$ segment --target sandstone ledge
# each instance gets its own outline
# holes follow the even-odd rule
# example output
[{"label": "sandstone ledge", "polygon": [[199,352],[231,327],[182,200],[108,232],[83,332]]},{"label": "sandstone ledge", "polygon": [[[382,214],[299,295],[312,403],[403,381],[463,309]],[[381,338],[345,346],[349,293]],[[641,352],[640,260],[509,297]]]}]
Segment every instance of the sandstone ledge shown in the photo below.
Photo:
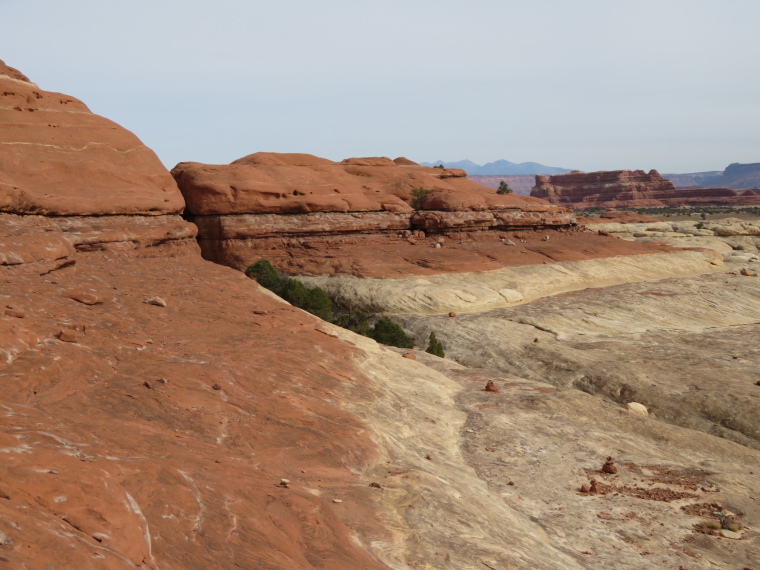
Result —
[{"label": "sandstone ledge", "polygon": [[28,215],[0,214],[0,271],[15,267],[41,272],[48,271],[71,261],[76,252],[95,251],[140,250],[168,244],[196,252],[198,248],[195,239],[197,228],[176,215],[168,216],[69,216],[55,217]]},{"label": "sandstone ledge", "polygon": [[588,288],[595,288],[631,282],[652,281],[670,277],[695,275],[719,271],[724,268],[721,256],[712,250],[701,250],[654,254],[621,256],[572,262],[510,267],[484,272],[435,275],[391,279],[363,278],[337,275],[325,276],[298,276],[299,280],[311,286],[319,286],[345,305],[377,313],[445,314],[451,311],[457,312],[480,311],[509,306],[564,292]]}]

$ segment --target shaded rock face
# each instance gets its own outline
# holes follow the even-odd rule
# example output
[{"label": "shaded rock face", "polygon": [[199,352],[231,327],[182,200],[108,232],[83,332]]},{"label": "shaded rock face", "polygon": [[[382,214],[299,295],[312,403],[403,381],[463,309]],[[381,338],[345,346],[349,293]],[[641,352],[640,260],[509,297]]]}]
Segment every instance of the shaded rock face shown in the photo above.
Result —
[{"label": "shaded rock face", "polygon": [[[241,269],[264,256],[272,247],[271,239],[298,239],[296,246],[288,241],[280,243],[293,256],[302,257],[304,244],[326,238],[336,242],[364,242],[369,249],[381,242],[443,232],[490,232],[509,229],[566,228],[576,223],[572,212],[535,198],[515,195],[502,196],[468,179],[462,170],[424,167],[402,157],[393,160],[384,157],[350,158],[338,163],[310,155],[297,154],[255,153],[226,165],[205,165],[197,163],[180,163],[172,171],[187,202],[188,216],[199,226],[199,240],[205,258]],[[419,198],[416,210],[411,207],[415,189],[425,189],[427,194]]]},{"label": "shaded rock face", "polygon": [[677,189],[672,182],[664,178],[655,170],[646,173],[641,170],[622,170],[585,173],[576,172],[550,176],[536,175],[536,184],[530,195],[544,199],[552,203],[580,209],[590,208],[649,207],[692,205],[743,205],[760,204],[760,200],[750,196],[743,196],[735,190],[728,188],[699,188]]},{"label": "shaded rock face", "polygon": [[153,151],[144,146],[136,136],[109,120],[91,113],[84,103],[70,96],[44,91],[19,72],[0,62],[0,146],[0,211],[22,214],[71,215],[161,214],[180,213],[184,205],[183,199],[172,179]]}]

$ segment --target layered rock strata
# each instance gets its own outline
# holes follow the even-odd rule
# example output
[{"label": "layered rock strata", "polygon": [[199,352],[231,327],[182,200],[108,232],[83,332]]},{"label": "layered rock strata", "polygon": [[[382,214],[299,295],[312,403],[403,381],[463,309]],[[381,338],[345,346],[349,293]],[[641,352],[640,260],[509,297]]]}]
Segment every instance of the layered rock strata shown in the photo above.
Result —
[{"label": "layered rock strata", "polygon": [[[537,199],[523,196],[502,196],[469,180],[463,170],[422,167],[404,158],[354,158],[338,163],[310,155],[294,154],[255,153],[225,166],[181,163],[172,171],[187,201],[189,218],[199,226],[199,240],[205,258],[240,268],[260,258],[269,245],[263,239],[274,237],[308,239],[328,237],[337,240],[369,240],[420,237],[429,233],[499,231],[512,229],[565,228],[576,223],[572,212]],[[417,210],[409,205],[417,197]]]},{"label": "layered rock strata", "polygon": [[648,174],[641,170],[621,170],[585,173],[575,172],[550,176],[536,175],[536,184],[530,195],[547,200],[552,203],[578,209],[599,208],[613,208],[654,207],[695,205],[760,205],[760,197],[753,192],[748,194],[729,188],[687,188],[677,189],[669,180],[662,178],[656,170],[651,170]]},{"label": "layered rock strata", "polygon": [[0,228],[0,272],[12,267],[25,271],[44,273],[73,262],[73,256],[77,251],[143,249],[166,243],[196,252],[196,228],[181,218],[184,201],[173,180],[154,153],[133,134],[105,118],[91,113],[84,103],[70,96],[42,90],[24,75],[0,61]]}]

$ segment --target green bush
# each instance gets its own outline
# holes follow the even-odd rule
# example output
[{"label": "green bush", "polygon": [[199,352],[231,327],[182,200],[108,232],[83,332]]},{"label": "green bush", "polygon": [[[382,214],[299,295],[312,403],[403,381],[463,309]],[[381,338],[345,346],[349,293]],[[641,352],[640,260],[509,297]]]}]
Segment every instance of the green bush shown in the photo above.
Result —
[{"label": "green bush", "polygon": [[513,191],[509,186],[504,180],[501,180],[499,186],[497,190],[497,194],[502,195],[513,193]]},{"label": "green bush", "polygon": [[317,316],[328,322],[332,322],[332,302],[324,290],[318,287],[310,288],[303,285],[300,281],[279,275],[272,265],[267,260],[260,260],[246,269],[245,274],[293,305]]},{"label": "green bush", "polygon": [[303,308],[313,314],[326,321],[331,322],[333,319],[333,312],[332,301],[324,290],[319,287],[309,288],[307,303]]},{"label": "green bush", "polygon": [[413,348],[412,341],[399,325],[387,317],[382,317],[378,319],[374,327],[370,327],[368,322],[370,317],[363,311],[349,309],[335,319],[333,315],[333,302],[324,290],[319,287],[310,288],[297,280],[278,274],[274,267],[266,260],[261,260],[247,267],[245,274],[293,305],[306,311],[328,322],[333,322],[356,333],[372,338],[380,343],[401,348]]},{"label": "green bush", "polygon": [[433,190],[422,187],[411,189],[412,200],[410,205],[415,209],[420,209]]},{"label": "green bush", "polygon": [[409,337],[398,324],[387,317],[381,317],[370,331],[369,337],[380,343],[401,348],[413,348],[413,343]]},{"label": "green bush", "polygon": [[434,332],[430,332],[429,343],[426,352],[442,358],[446,357],[445,355],[442,343],[437,339]]},{"label": "green bush", "polygon": [[255,280],[261,285],[279,295],[282,285],[283,280],[268,260],[260,260],[249,266],[245,271],[246,276]]},{"label": "green bush", "polygon": [[345,328],[363,336],[370,336],[370,328],[368,322],[369,317],[364,311],[358,310],[349,310],[347,313],[341,314],[336,318],[335,323],[340,327]]}]

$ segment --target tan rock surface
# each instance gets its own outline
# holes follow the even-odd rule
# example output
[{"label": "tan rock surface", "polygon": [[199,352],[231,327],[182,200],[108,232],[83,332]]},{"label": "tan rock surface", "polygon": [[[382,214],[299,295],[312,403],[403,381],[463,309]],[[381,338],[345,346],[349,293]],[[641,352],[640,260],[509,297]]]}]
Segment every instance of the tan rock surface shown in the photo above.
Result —
[{"label": "tan rock surface", "polygon": [[342,275],[320,276],[301,276],[297,278],[310,286],[319,286],[345,305],[361,308],[366,311],[385,313],[439,314],[480,311],[504,307],[564,292],[632,282],[659,280],[667,277],[696,275],[724,269],[720,256],[711,251],[680,251],[671,253],[628,255],[597,259],[504,267],[487,272],[448,273],[423,275],[395,278],[373,278]]},{"label": "tan rock surface", "polygon": [[459,315],[454,320],[443,316],[393,315],[422,344],[432,330],[443,344],[446,355],[466,365],[492,368],[562,387],[574,387],[624,405],[632,401],[642,403],[656,419],[707,432],[760,450],[760,429],[756,419],[760,411],[760,393],[755,385],[760,356],[756,341],[760,332],[760,279],[724,272],[578,291],[502,309]]},{"label": "tan rock surface", "polygon": [[84,103],[70,96],[42,90],[20,73],[0,62],[0,205],[0,211],[21,214],[82,215],[127,214],[161,214],[181,212],[184,202],[175,183],[155,154],[130,132],[109,120],[91,113]]}]

